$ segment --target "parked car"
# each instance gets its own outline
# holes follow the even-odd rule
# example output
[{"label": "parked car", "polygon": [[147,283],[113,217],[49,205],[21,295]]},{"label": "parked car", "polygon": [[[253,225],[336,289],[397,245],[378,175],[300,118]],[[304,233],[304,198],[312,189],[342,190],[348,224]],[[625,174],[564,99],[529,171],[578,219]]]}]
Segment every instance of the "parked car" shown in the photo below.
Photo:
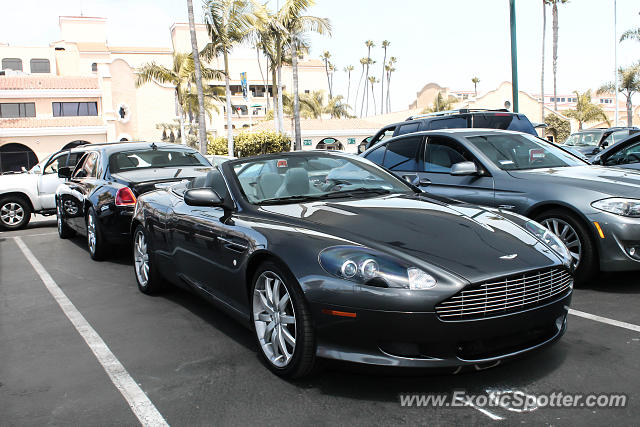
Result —
[{"label": "parked car", "polygon": [[469,109],[460,109],[410,116],[403,122],[392,124],[384,127],[366,141],[361,142],[358,151],[360,153],[380,142],[396,136],[421,131],[455,128],[484,128],[514,130],[537,136],[534,126],[525,115],[511,112],[505,109],[501,110]]},{"label": "parked car", "polygon": [[204,157],[210,162],[212,166],[218,167],[223,163],[226,161],[235,159],[237,158],[233,156],[219,155],[205,155]]},{"label": "parked car", "polygon": [[294,152],[228,161],[204,177],[148,193],[138,199],[132,223],[135,277],[142,292],[149,294],[159,291],[165,280],[191,290],[212,302],[253,329],[259,350],[267,366],[278,375],[296,378],[310,373],[319,357],[376,365],[415,367],[450,367],[491,364],[553,342],[563,334],[572,291],[571,258],[563,243],[541,225],[521,216],[431,197],[358,156],[324,152]]},{"label": "parked car", "polygon": [[85,149],[84,145],[73,149],[59,151],[47,157],[29,170],[24,172],[0,175],[0,229],[9,230],[21,229],[27,226],[33,214],[51,215],[55,213],[55,192],[58,185],[64,181],[58,177],[57,171],[62,167],[73,167],[82,155]]},{"label": "parked car", "polygon": [[614,145],[610,146],[593,157],[592,163],[597,165],[610,166],[640,170],[640,133],[635,133],[630,136]]},{"label": "parked car", "polygon": [[563,239],[573,257],[577,283],[595,276],[598,271],[640,270],[640,173],[591,165],[541,139],[523,133],[495,130],[451,129],[439,131],[421,132],[391,139],[378,144],[363,154],[365,158],[383,166],[397,175],[414,183],[431,194],[517,212],[540,222]]},{"label": "parked car", "polygon": [[86,237],[90,256],[96,260],[101,259],[108,255],[112,245],[130,244],[130,223],[137,197],[159,186],[200,175],[205,173],[212,168],[207,160],[195,150],[181,145],[165,143],[130,143],[126,142],[87,146],[84,154],[73,171],[68,167],[60,167],[57,175],[68,180],[59,186],[56,192],[55,199],[58,232],[61,238],[68,238],[77,233]]},{"label": "parked car", "polygon": [[599,128],[579,131],[570,135],[563,144],[566,148],[580,153],[586,156],[589,161],[600,151],[608,147],[616,144],[630,135],[640,132],[640,129],[633,127],[613,127],[609,128]]}]

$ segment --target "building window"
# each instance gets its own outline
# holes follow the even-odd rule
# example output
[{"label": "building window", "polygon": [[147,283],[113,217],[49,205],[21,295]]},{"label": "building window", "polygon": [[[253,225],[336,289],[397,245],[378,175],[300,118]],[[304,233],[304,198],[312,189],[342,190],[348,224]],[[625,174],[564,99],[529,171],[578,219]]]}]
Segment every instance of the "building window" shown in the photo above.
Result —
[{"label": "building window", "polygon": [[310,92],[310,90],[304,90],[305,95],[306,94],[309,94]]},{"label": "building window", "polygon": [[31,73],[50,73],[50,63],[48,59],[31,59],[30,61],[30,65]]},{"label": "building window", "polygon": [[2,69],[4,70],[8,70],[23,71],[22,62],[22,60],[18,58],[3,58],[2,61]]},{"label": "building window", "polygon": [[97,62],[96,64],[95,62],[91,64],[91,71],[93,72],[97,72],[98,69],[97,64]]},{"label": "building window", "polygon": [[566,98],[562,97],[564,98],[561,98],[561,102],[565,102]]},{"label": "building window", "polygon": [[0,118],[8,118],[31,117],[35,117],[35,103],[2,103],[0,106]]},{"label": "building window", "polygon": [[98,116],[97,107],[97,102],[52,102],[53,110],[53,116],[56,117],[83,116]]}]

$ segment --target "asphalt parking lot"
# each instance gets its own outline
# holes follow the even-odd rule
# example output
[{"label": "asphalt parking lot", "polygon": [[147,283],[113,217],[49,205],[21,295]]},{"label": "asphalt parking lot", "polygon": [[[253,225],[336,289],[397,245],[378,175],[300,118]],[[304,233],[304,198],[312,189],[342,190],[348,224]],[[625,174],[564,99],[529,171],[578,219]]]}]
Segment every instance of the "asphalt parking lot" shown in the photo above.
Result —
[{"label": "asphalt parking lot", "polygon": [[[117,374],[133,380],[154,412],[171,425],[233,425],[257,423],[268,425],[419,424],[442,425],[454,423],[482,424],[500,421],[512,424],[633,424],[640,414],[639,382],[640,372],[640,282],[638,274],[604,274],[574,293],[572,308],[586,314],[569,316],[568,331],[559,343],[489,370],[455,374],[418,371],[378,371],[331,363],[317,377],[289,383],[271,374],[261,363],[251,332],[203,301],[181,290],[171,290],[157,298],[143,295],[136,288],[129,252],[124,252],[109,261],[93,262],[88,256],[83,239],[59,240],[53,219],[33,222],[27,230],[0,233],[0,425],[134,425],[140,422],[131,404],[131,390],[118,388],[108,374],[99,352],[104,350],[115,357],[106,364],[124,368]],[[577,408],[534,407],[524,410],[507,406],[402,407],[400,393],[447,393],[462,389],[468,394],[486,395],[488,391],[519,392],[529,395],[557,392],[585,394],[618,393],[627,395],[626,408]],[[106,346],[95,354],[95,343],[81,335],[67,315],[69,308],[68,301]],[[50,291],[51,283],[63,292],[55,298]],[[33,259],[42,267],[36,272]]]}]

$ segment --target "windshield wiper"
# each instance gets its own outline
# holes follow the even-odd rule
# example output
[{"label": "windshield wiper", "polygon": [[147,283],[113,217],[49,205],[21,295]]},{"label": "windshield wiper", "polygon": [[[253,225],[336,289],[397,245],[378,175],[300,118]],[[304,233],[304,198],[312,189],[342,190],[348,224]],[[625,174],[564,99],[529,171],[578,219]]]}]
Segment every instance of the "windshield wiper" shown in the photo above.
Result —
[{"label": "windshield wiper", "polygon": [[350,197],[355,196],[359,194],[376,194],[380,195],[387,194],[391,193],[391,190],[382,188],[358,187],[358,188],[336,191],[324,194],[322,198],[327,198]]},{"label": "windshield wiper", "polygon": [[260,205],[270,205],[285,204],[301,202],[320,200],[347,197],[353,197],[359,194],[388,194],[392,192],[388,189],[378,188],[358,188],[333,192],[315,195],[297,195],[267,199],[259,202]]},{"label": "windshield wiper", "polygon": [[272,198],[263,200],[258,202],[258,204],[263,205],[270,205],[285,204],[315,200],[322,198],[321,196],[309,195],[295,195],[291,196]]}]

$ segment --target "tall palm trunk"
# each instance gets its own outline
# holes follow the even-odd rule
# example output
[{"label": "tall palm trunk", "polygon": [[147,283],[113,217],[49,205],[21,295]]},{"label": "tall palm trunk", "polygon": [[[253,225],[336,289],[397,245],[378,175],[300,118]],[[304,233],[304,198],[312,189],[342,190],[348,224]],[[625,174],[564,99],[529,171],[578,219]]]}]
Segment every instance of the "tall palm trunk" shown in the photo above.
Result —
[{"label": "tall palm trunk", "polygon": [[381,95],[380,99],[381,103],[381,114],[384,114],[384,107],[383,103],[384,95],[384,82],[385,78],[384,77],[387,52],[387,48],[388,47],[384,46],[384,55],[382,67],[382,76],[380,80],[381,84]]},{"label": "tall palm trunk", "polygon": [[199,140],[199,149],[201,154],[207,154],[207,139],[204,102],[204,95],[202,81],[202,73],[196,36],[192,0],[187,0],[189,22],[192,52],[195,68],[195,75],[198,98],[199,112],[198,128]]},{"label": "tall palm trunk", "polygon": [[553,82],[554,104],[554,110],[558,111],[557,110],[557,59],[558,37],[558,17],[557,2],[553,2],[552,9],[552,15],[553,23],[552,21],[553,29]]},{"label": "tall palm trunk", "polygon": [[363,95],[362,99],[361,112],[360,116],[362,117],[365,110],[364,108],[365,106],[365,100],[366,98],[367,108],[368,110],[368,96],[369,92],[367,83],[368,81],[369,70],[369,66],[367,62],[366,67],[365,77],[364,84],[364,88]]},{"label": "tall palm trunk", "polygon": [[272,63],[272,87],[273,109],[273,113],[275,126],[275,130],[279,132],[281,128],[279,119],[278,110],[277,87],[276,66]]},{"label": "tall palm trunk", "polygon": [[176,106],[176,110],[179,117],[180,131],[181,144],[186,146],[186,138],[184,130],[185,129],[184,124],[184,114],[180,100],[179,92],[177,87],[176,86],[175,100]]},{"label": "tall palm trunk", "polygon": [[374,84],[372,81],[371,86],[371,91],[373,104],[373,108],[374,112],[377,110],[375,98],[374,88]]},{"label": "tall palm trunk", "polygon": [[225,75],[225,91],[227,119],[227,131],[228,155],[233,156],[234,154],[233,128],[232,121],[232,113],[233,115],[231,100],[230,82],[229,73],[229,67],[228,54],[226,50],[225,50],[223,55],[224,59]]},{"label": "tall palm trunk", "polygon": [[327,79],[329,95],[329,99],[331,100],[332,98],[332,86],[329,74],[328,62],[328,58],[324,58],[325,67],[325,71]]},{"label": "tall palm trunk", "polygon": [[351,71],[348,71],[348,86],[347,95],[346,104],[349,105],[350,87]]},{"label": "tall palm trunk", "polygon": [[391,110],[390,97],[390,84],[391,74],[390,70],[387,74],[387,91],[386,96],[387,112],[388,114]]},{"label": "tall palm trunk", "polygon": [[[366,65],[362,64],[362,69],[360,78],[358,83],[355,100],[354,99],[354,103],[355,109],[354,107],[354,112],[357,116],[357,109],[359,90],[361,85],[365,70],[365,66]],[[366,87],[366,81],[365,83],[365,89]]]},{"label": "tall palm trunk", "polygon": [[279,133],[284,133],[284,127],[283,100],[282,69],[282,49],[281,38],[279,35],[276,40],[277,46],[277,77],[278,99],[278,117]]},{"label": "tall palm trunk", "polygon": [[[627,116],[628,127],[632,127],[633,125],[633,112],[632,101],[631,96],[627,96],[626,102]],[[617,102],[617,95],[614,101],[615,102]]]},{"label": "tall palm trunk", "polygon": [[541,122],[544,123],[544,107],[545,103],[544,86],[545,57],[545,50],[546,28],[546,0],[542,0],[543,21],[542,34],[542,48],[541,71]]},{"label": "tall palm trunk", "polygon": [[292,54],[293,82],[293,92],[294,94],[293,105],[295,137],[294,148],[296,150],[301,150],[301,135],[300,114],[300,110],[298,88],[298,65],[297,42],[297,38],[296,34],[292,34],[292,48],[291,56]]},{"label": "tall palm trunk", "polygon": [[[269,99],[267,91],[267,83],[265,79],[265,76],[262,69],[260,59],[260,53],[258,45],[256,45],[257,59],[258,66],[260,71],[261,77],[263,81],[263,86],[264,86],[267,104],[267,108],[268,110],[269,103]],[[267,68],[268,66],[268,57],[267,59]],[[251,114],[251,112],[248,113]]]}]

